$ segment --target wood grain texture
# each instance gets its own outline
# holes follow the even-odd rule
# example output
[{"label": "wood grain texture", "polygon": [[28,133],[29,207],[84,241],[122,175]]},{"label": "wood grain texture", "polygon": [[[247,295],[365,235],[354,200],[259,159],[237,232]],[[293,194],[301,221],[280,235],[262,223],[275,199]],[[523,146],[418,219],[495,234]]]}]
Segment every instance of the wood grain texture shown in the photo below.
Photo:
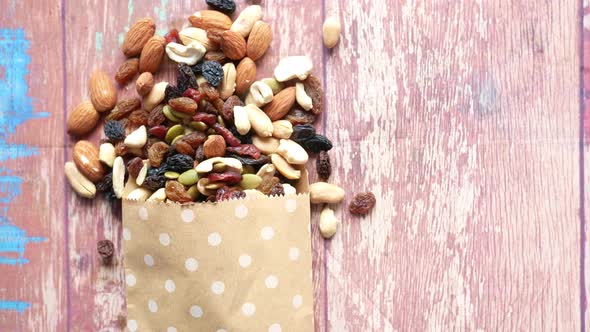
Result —
[{"label": "wood grain texture", "polygon": [[339,16],[343,27],[343,39],[326,60],[327,104],[326,131],[338,144],[332,153],[338,169],[333,179],[351,192],[372,190],[378,198],[377,207],[369,217],[359,218],[340,210],[343,226],[327,248],[327,328],[334,331],[453,330],[580,330],[580,306],[579,137],[579,20],[576,2],[542,3],[491,1],[326,1],[326,12]]},{"label": "wood grain texture", "polygon": [[[31,57],[26,79],[29,83],[28,95],[33,101],[34,112],[51,112],[50,116],[43,119],[33,119],[18,126],[13,134],[3,132],[2,137],[8,137],[9,143],[24,144],[38,148],[38,156],[20,157],[13,151],[1,151],[13,158],[0,164],[3,174],[7,169],[22,179],[21,194],[7,207],[3,201],[1,207],[12,223],[32,236],[47,237],[49,241],[27,245],[25,253],[29,262],[20,266],[0,265],[0,300],[18,300],[30,303],[30,307],[21,314],[14,311],[0,311],[0,331],[63,331],[66,327],[67,300],[66,253],[66,239],[63,197],[64,180],[63,175],[64,142],[63,125],[63,103],[61,33],[61,7],[59,3],[47,4],[43,2],[25,3],[3,1],[0,13],[0,28],[24,29],[26,39],[30,42],[27,54]],[[13,78],[0,77],[10,83]],[[46,89],[51,81],[51,93]],[[11,101],[3,99],[0,103],[6,103]],[[2,196],[6,197],[7,193],[3,189]],[[56,45],[47,42],[54,40]],[[21,101],[16,97],[15,102]]]}]

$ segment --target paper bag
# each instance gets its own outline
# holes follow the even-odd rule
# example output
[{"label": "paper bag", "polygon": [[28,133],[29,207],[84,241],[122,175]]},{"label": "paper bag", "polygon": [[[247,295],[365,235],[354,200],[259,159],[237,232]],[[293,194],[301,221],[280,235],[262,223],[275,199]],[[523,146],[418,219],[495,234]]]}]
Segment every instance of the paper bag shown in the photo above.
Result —
[{"label": "paper bag", "polygon": [[310,201],[307,192],[295,195],[226,201],[218,203],[197,203],[186,205],[128,201],[123,201],[123,243],[127,298],[128,330],[133,331],[155,331],[170,332],[203,331],[209,332],[234,331],[313,331],[312,265],[310,231]]}]

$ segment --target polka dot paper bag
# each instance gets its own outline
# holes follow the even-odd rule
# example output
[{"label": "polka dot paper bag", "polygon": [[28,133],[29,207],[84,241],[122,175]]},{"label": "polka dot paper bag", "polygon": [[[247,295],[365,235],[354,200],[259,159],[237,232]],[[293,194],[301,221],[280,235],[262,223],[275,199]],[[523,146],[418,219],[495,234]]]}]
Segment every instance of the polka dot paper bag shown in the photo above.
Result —
[{"label": "polka dot paper bag", "polygon": [[313,331],[313,303],[311,271],[310,206],[308,193],[282,197],[272,197],[253,200],[236,200],[217,203],[200,203],[188,205],[127,201],[123,202],[124,245],[128,319],[127,329],[134,331],[180,332],[191,331],[215,332],[252,331]]}]

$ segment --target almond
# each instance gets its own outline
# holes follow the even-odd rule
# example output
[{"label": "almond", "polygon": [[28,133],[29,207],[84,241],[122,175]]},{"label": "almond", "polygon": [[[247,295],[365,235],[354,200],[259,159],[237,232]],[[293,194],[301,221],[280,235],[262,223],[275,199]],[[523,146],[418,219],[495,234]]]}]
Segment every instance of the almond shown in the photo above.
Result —
[{"label": "almond", "polygon": [[104,169],[99,158],[99,151],[93,143],[85,140],[81,140],[74,145],[73,152],[73,160],[80,172],[91,181],[95,183],[101,180],[104,174]]},{"label": "almond", "polygon": [[162,37],[157,35],[150,38],[143,49],[141,53],[139,65],[139,70],[141,73],[146,72],[156,73],[159,69],[161,63],[165,52],[165,39]]},{"label": "almond", "polygon": [[168,103],[173,110],[184,114],[194,115],[195,114],[198,107],[198,105],[193,99],[186,97],[179,97],[177,98],[171,99]]},{"label": "almond", "polygon": [[117,101],[117,97],[115,88],[112,82],[107,74],[99,70],[95,70],[90,79],[89,86],[90,98],[95,109],[99,112],[104,112],[113,109]]},{"label": "almond", "polygon": [[225,155],[226,143],[223,137],[219,135],[210,135],[205,142],[203,146],[205,158],[222,157]]},{"label": "almond", "polygon": [[229,30],[232,25],[231,19],[226,15],[220,12],[213,10],[201,10],[203,11],[198,11],[193,14],[189,18],[190,23],[195,27],[207,30],[211,28],[216,28],[225,30]]},{"label": "almond", "polygon": [[136,56],[140,54],[144,46],[150,38],[154,35],[156,28],[154,21],[150,18],[144,18],[135,22],[126,35],[122,46],[122,50],[125,55],[129,57]]},{"label": "almond", "polygon": [[137,74],[139,67],[139,59],[135,58],[131,58],[122,63],[114,77],[118,84],[125,85],[129,81]]},{"label": "almond", "polygon": [[269,47],[272,40],[272,31],[270,25],[262,21],[257,21],[254,25],[252,29],[248,38],[247,49],[247,53],[248,57],[255,61],[262,57]]},{"label": "almond", "polygon": [[230,30],[240,33],[244,37],[248,37],[249,34],[254,24],[258,21],[262,19],[263,15],[261,6],[257,5],[252,5],[243,9],[232,25]]},{"label": "almond", "polygon": [[145,72],[140,75],[136,81],[136,88],[137,92],[140,96],[144,96],[148,94],[152,89],[154,85],[154,80],[153,75],[149,72]]},{"label": "almond", "polygon": [[94,107],[90,101],[84,101],[75,107],[71,113],[69,114],[66,126],[67,128],[67,133],[74,136],[82,136],[87,134],[93,130],[96,126],[99,120],[99,114]]},{"label": "almond", "polygon": [[294,103],[296,98],[296,94],[295,87],[289,87],[279,92],[273,99],[264,109],[264,111],[272,121],[276,121],[282,119],[290,110]]},{"label": "almond", "polygon": [[247,45],[244,37],[238,33],[228,30],[223,32],[222,37],[221,46],[222,50],[226,56],[230,59],[235,60],[240,60],[246,56],[247,49]]},{"label": "almond", "polygon": [[247,92],[251,84],[255,81],[256,73],[256,65],[253,60],[247,57],[240,61],[236,68],[236,95],[242,95]]}]

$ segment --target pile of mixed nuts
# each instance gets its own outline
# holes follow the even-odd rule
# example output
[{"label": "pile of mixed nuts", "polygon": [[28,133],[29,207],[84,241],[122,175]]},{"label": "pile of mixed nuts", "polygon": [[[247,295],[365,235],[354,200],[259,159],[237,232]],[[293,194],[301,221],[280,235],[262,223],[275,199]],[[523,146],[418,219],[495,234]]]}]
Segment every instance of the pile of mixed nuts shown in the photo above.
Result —
[{"label": "pile of mixed nuts", "polygon": [[[173,29],[164,38],[155,34],[156,26],[151,18],[143,18],[134,23],[125,37],[121,50],[129,58],[122,63],[114,77],[119,86],[124,86],[138,75],[134,85],[139,96],[117,101],[117,91],[112,79],[103,71],[94,71],[89,82],[90,100],[81,102],[69,115],[66,132],[75,137],[87,136],[98,124],[101,114],[105,114],[104,136],[99,147],[86,140],[79,141],[74,145],[73,162],[65,163],[65,173],[73,189],[82,197],[93,198],[99,190],[110,200],[122,198],[126,181],[134,181],[137,187],[125,199],[185,203],[200,201],[217,202],[230,199],[296,194],[295,183],[301,176],[301,167],[308,162],[309,154],[318,154],[317,169],[320,179],[327,180],[332,172],[328,152],[332,147],[330,140],[316,132],[312,124],[323,110],[323,94],[321,81],[311,74],[313,65],[308,56],[294,56],[282,58],[274,70],[274,77],[256,80],[256,62],[267,52],[273,37],[271,27],[262,20],[262,8],[256,4],[246,7],[233,22],[230,16],[236,8],[232,0],[207,1],[212,10],[197,11],[188,18],[191,26],[178,31]],[[333,184],[318,182],[310,186],[311,203],[339,203],[344,198],[345,190]],[[155,82],[153,75],[158,71],[165,56],[178,64],[177,82]],[[327,207],[321,212],[320,229],[323,236],[330,237],[335,233],[338,223],[332,210]],[[340,31],[340,24],[332,19],[323,26],[326,46],[335,47]],[[351,211],[365,213],[376,203],[365,194],[361,211],[351,205]],[[354,200],[355,207],[362,200]]]}]

